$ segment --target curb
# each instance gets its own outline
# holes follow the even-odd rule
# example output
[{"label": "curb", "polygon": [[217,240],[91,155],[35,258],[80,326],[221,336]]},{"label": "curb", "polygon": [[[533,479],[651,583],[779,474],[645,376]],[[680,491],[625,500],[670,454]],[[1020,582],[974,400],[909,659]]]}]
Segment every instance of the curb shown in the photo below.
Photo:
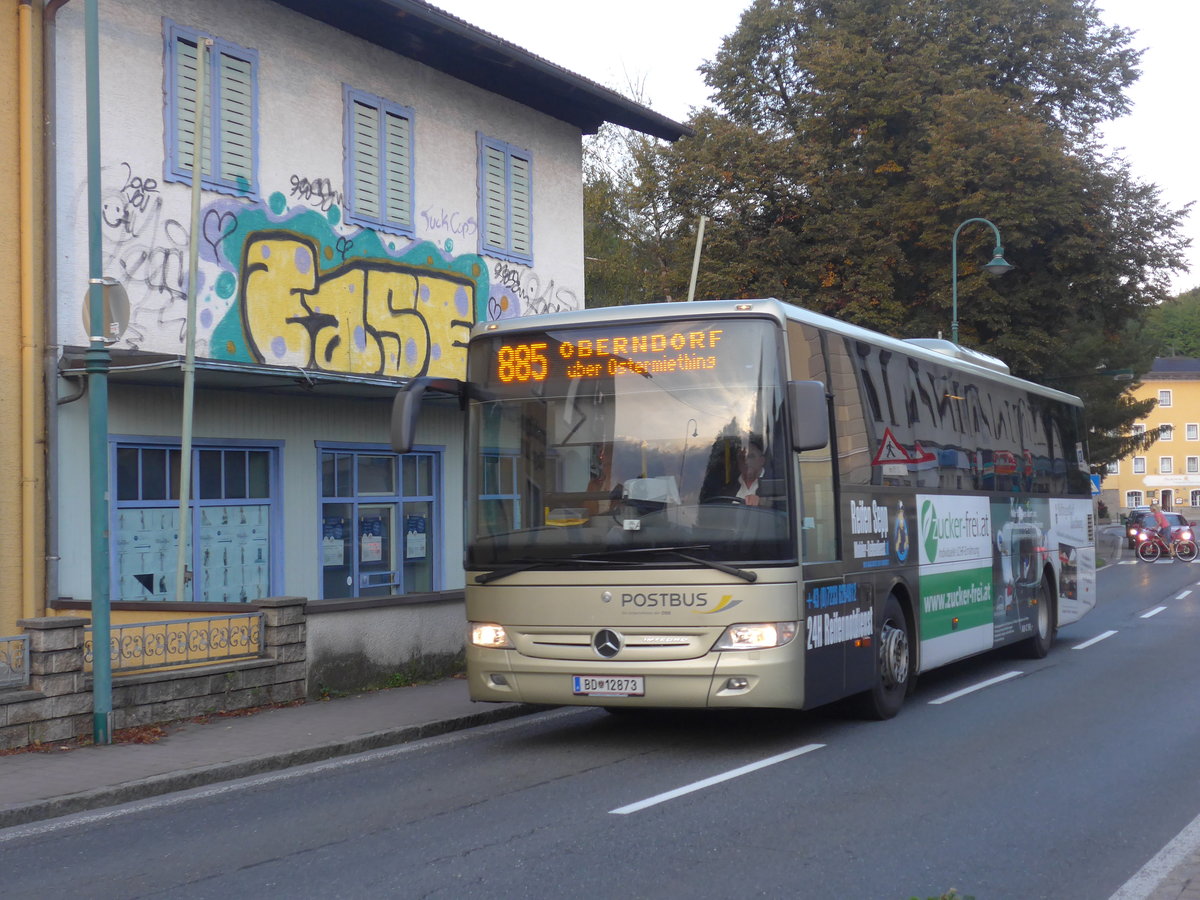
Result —
[{"label": "curb", "polygon": [[116,785],[109,785],[82,792],[0,808],[0,828],[16,826],[250,776],[405,743],[543,711],[547,707],[527,704],[513,704],[504,707],[432,722],[389,729],[293,750],[250,757],[153,776]]}]

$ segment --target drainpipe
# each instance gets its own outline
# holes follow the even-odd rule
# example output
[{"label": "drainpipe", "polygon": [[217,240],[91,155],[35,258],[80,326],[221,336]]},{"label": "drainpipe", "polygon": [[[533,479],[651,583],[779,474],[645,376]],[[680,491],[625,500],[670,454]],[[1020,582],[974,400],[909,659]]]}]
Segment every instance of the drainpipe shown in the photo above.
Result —
[{"label": "drainpipe", "polygon": [[21,366],[20,462],[21,472],[21,605],[23,618],[35,618],[43,612],[39,609],[40,587],[39,544],[41,517],[38,513],[39,496],[42,486],[42,453],[44,448],[39,431],[39,396],[41,349],[40,332],[44,319],[44,309],[40,309],[34,288],[35,278],[34,246],[35,234],[34,121],[34,62],[31,0],[20,0],[18,7],[18,77],[19,263]]},{"label": "drainpipe", "polygon": [[[44,118],[43,159],[43,187],[44,244],[43,257],[43,306],[45,342],[43,356],[43,380],[45,395],[44,421],[46,430],[45,495],[45,601],[46,609],[59,595],[60,545],[58,531],[58,408],[59,403],[58,362],[57,252],[56,63],[56,14],[69,0],[48,0],[43,11],[43,76],[42,81]],[[62,402],[82,398],[87,383],[84,377],[78,395]]]},{"label": "drainpipe", "polygon": [[111,632],[109,579],[108,498],[108,378],[111,356],[105,342],[101,236],[99,225],[101,213],[98,0],[85,0],[85,89],[86,93],[89,260],[89,345],[86,355],[86,367],[89,377],[89,431],[93,656],[93,740],[98,745],[111,743],[112,683],[110,650]]}]

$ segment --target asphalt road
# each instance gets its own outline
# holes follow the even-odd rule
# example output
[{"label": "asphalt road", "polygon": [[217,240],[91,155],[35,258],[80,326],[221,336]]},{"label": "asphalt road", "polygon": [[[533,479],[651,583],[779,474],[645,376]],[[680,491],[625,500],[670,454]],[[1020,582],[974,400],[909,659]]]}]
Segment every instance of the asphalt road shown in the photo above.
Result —
[{"label": "asphalt road", "polygon": [[171,897],[677,897],[924,898],[954,888],[979,899],[1106,899],[1200,812],[1197,640],[1200,636],[1200,564],[1112,565],[1100,574],[1100,605],[1086,620],[1063,629],[1050,656],[1035,662],[999,652],[926,675],[896,720],[868,724],[834,709],[813,713],[608,715],[600,710],[560,710],[356,757],[0,832],[0,866],[6,896]]}]

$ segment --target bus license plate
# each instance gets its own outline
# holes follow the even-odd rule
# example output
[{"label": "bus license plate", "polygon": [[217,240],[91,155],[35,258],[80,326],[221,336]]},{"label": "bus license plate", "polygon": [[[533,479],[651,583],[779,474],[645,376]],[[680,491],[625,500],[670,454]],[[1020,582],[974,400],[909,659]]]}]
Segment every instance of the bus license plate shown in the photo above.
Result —
[{"label": "bus license plate", "polygon": [[573,694],[580,696],[596,696],[621,697],[644,696],[644,676],[609,676],[575,675],[573,679]]}]

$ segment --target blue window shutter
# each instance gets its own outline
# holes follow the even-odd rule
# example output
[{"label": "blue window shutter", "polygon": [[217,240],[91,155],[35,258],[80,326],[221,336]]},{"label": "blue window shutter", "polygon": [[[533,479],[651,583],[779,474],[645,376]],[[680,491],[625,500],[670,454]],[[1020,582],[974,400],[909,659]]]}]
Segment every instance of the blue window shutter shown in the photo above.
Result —
[{"label": "blue window shutter", "polygon": [[510,210],[511,230],[510,250],[513,254],[528,257],[532,255],[531,190],[532,186],[530,161],[515,154],[510,154],[511,204]]},{"label": "blue window shutter", "polygon": [[503,252],[508,250],[507,195],[506,156],[504,150],[485,142],[483,146],[483,162],[482,187],[484,192],[483,205],[483,241],[485,248],[497,250]]},{"label": "blue window shutter", "polygon": [[389,112],[384,113],[383,157],[384,161],[386,200],[386,219],[394,223],[412,224],[412,208],[410,190],[410,162],[411,158],[410,125],[408,118]]},{"label": "blue window shutter", "polygon": [[[177,161],[180,168],[192,172],[197,129],[195,103],[198,67],[197,55],[198,51],[197,42],[179,37],[175,42],[175,88]],[[204,176],[212,172],[211,149],[211,135],[206,130],[201,172]],[[208,115],[211,111],[211,94],[206,90],[204,114]]]},{"label": "blue window shutter", "polygon": [[217,56],[220,117],[218,126],[220,157],[220,179],[229,184],[252,184],[254,155],[253,137],[254,133],[253,68],[250,62],[222,52]]},{"label": "blue window shutter", "polygon": [[354,211],[360,216],[376,221],[381,217],[381,174],[378,154],[380,126],[378,110],[354,100],[351,121],[351,136],[353,171],[353,182],[352,201]]}]

